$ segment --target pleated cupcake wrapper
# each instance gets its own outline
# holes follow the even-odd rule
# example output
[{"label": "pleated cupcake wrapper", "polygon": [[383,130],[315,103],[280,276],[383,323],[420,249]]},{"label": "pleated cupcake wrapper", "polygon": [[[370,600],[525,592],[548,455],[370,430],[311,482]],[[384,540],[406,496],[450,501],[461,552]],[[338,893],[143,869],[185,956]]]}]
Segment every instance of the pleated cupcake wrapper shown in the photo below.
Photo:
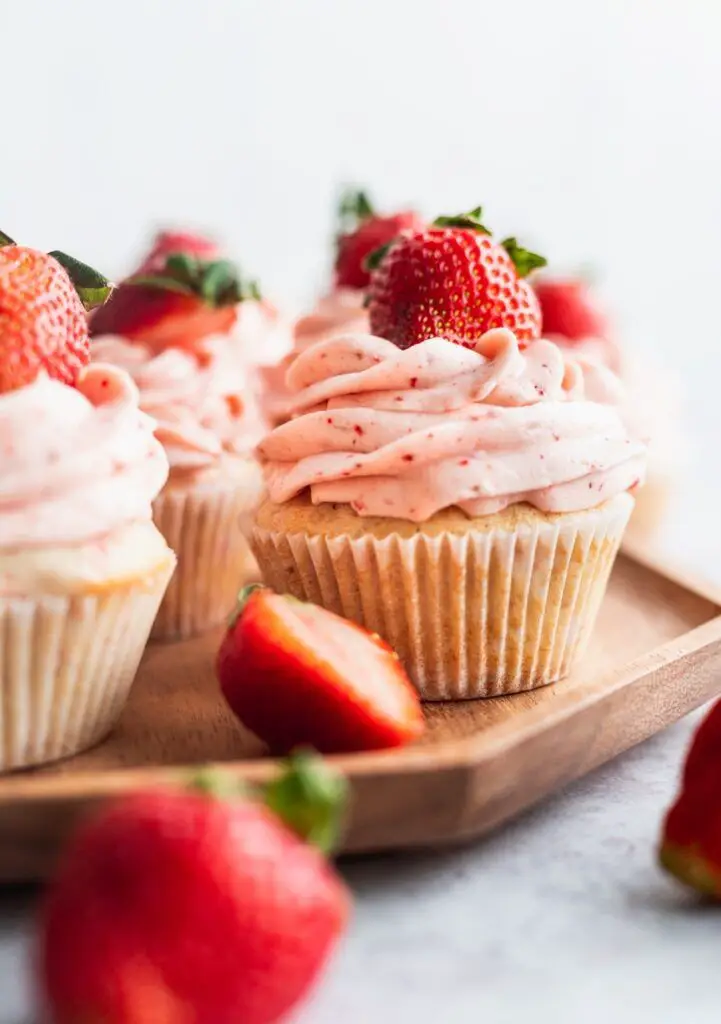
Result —
[{"label": "pleated cupcake wrapper", "polygon": [[113,727],[125,703],[174,564],[171,560],[140,581],[99,594],[66,596],[46,595],[35,599],[0,596],[0,771],[36,765],[78,753],[104,738]]},{"label": "pleated cupcake wrapper", "polygon": [[378,633],[394,647],[424,700],[465,699],[509,694],[546,685],[566,675],[587,644],[632,505],[631,499],[553,521],[522,525],[514,532],[499,530],[388,538],[283,534],[255,528],[252,543],[265,582],[276,590],[319,604]]},{"label": "pleated cupcake wrapper", "polygon": [[203,632],[223,622],[232,610],[239,590],[249,580],[257,577],[258,570],[246,537],[257,496],[244,488],[225,489],[207,492],[166,488],[153,504],[153,520],[178,559],[178,566],[161,606],[152,631],[153,639],[172,640],[186,638]]}]

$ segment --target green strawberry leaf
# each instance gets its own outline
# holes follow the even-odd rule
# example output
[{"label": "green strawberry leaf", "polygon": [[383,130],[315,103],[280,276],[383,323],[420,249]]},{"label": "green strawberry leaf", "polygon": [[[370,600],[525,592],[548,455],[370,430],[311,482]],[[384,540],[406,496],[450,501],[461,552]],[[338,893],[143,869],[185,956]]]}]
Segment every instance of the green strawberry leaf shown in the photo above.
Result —
[{"label": "green strawberry leaf", "polygon": [[456,215],[442,215],[436,218],[432,225],[435,227],[457,228],[470,229],[488,235],[493,234],[482,224],[482,207],[479,206],[468,212]]},{"label": "green strawberry leaf", "polygon": [[164,272],[179,283],[195,287],[198,283],[201,271],[201,265],[198,259],[185,253],[170,253],[166,258]]},{"label": "green strawberry leaf", "polygon": [[287,759],[283,773],[267,785],[265,791],[265,804],[272,811],[295,833],[328,855],[337,845],[341,829],[342,818],[348,795],[348,787],[345,778],[334,771],[319,757],[311,751],[298,751]]},{"label": "green strawberry leaf", "polygon": [[395,242],[395,238],[389,242],[373,250],[367,255],[363,262],[365,269],[371,272],[378,268]]},{"label": "green strawberry leaf", "polygon": [[111,284],[104,276],[94,269],[71,256],[59,251],[52,251],[48,255],[55,259],[67,272],[78,294],[85,309],[89,311],[103,305],[110,295],[112,288]]},{"label": "green strawberry leaf", "polygon": [[514,264],[518,277],[523,278],[527,276],[533,271],[547,265],[547,259],[540,255],[525,249],[519,245],[515,237],[510,237],[503,240],[501,244],[508,254]]},{"label": "green strawberry leaf", "polygon": [[0,247],[10,246],[16,244],[14,240],[4,232],[0,231]]},{"label": "green strawberry leaf", "polygon": [[236,600],[236,605],[231,614],[228,621],[228,629],[233,629],[242,615],[251,595],[257,591],[265,589],[264,585],[260,583],[254,583],[248,585],[241,589]]},{"label": "green strawberry leaf", "polygon": [[196,295],[197,290],[193,285],[181,282],[172,277],[162,274],[154,274],[150,275],[140,275],[132,277],[126,282],[128,285],[145,287],[157,289],[163,291],[169,291],[188,296]]},{"label": "green strawberry leaf", "polygon": [[366,192],[354,187],[346,187],[342,192],[339,200],[337,213],[338,233],[340,237],[356,230],[362,222],[374,215],[375,210]]}]

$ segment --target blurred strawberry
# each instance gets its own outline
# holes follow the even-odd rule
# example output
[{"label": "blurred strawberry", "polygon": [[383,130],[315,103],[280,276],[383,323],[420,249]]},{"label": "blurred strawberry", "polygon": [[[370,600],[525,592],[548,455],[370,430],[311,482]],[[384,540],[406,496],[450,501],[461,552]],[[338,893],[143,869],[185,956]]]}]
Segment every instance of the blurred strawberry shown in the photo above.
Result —
[{"label": "blurred strawberry", "polygon": [[109,282],[95,271],[61,252],[45,253],[17,244],[0,232],[0,392],[10,391],[33,382],[41,371],[66,384],[74,384],[80,371],[89,362],[89,343],[86,311],[106,301],[110,290]]},{"label": "blurred strawberry", "polygon": [[256,585],[241,592],[238,609],[221,646],[216,669],[226,699],[239,720],[277,752],[285,752],[306,744],[324,753],[363,751],[397,746],[419,738],[425,726],[419,698],[393,650],[377,636],[327,610]]},{"label": "blurred strawberry", "polygon": [[256,283],[242,279],[234,263],[223,259],[207,261],[182,253],[174,253],[167,256],[163,265],[157,272],[140,273],[129,278],[116,288],[107,304],[92,316],[90,327],[92,335],[114,334],[147,345],[152,351],[159,352],[169,347],[194,349],[200,341],[212,335],[229,333],[236,322],[238,304],[246,299],[260,300],[260,295]]},{"label": "blurred strawberry", "polygon": [[365,261],[371,253],[390,242],[404,230],[421,230],[424,225],[422,218],[413,211],[404,211],[389,215],[383,215],[375,212],[366,194],[361,191],[350,191],[342,198],[339,212],[341,227],[337,240],[337,252],[335,266],[335,285],[342,288],[363,289],[369,285],[370,274]]},{"label": "blurred strawberry", "polygon": [[684,767],[681,791],[665,820],[660,851],[660,860],[663,867],[686,885],[707,896],[721,900],[721,701],[712,709],[695,734]]},{"label": "blurred strawberry", "polygon": [[279,821],[281,814],[296,831],[328,845],[344,790],[342,781],[305,755],[291,761],[288,772],[267,788],[267,802],[272,811],[248,800],[215,795],[216,782],[202,779],[204,791],[162,789],[124,796],[83,827],[72,841],[43,906],[38,977],[52,1024],[272,1024],[285,1016],[311,987],[346,924],[349,913],[349,895],[320,853]]},{"label": "blurred strawberry", "polygon": [[220,247],[215,240],[204,236],[189,232],[164,230],[160,232],[155,236],[151,249],[144,259],[136,273],[147,273],[151,271],[159,271],[163,269],[168,256],[179,253],[202,260],[210,261],[219,259],[222,255]]},{"label": "blurred strawberry", "polygon": [[570,342],[593,338],[604,339],[608,337],[609,331],[608,322],[596,305],[587,282],[581,279],[556,279],[540,276],[533,286],[541,307],[543,337],[564,339]]},{"label": "blurred strawberry", "polygon": [[499,327],[511,328],[520,343],[537,339],[541,333],[541,317],[537,297],[525,277],[534,269],[545,265],[545,259],[520,247],[514,237],[497,243],[480,221],[482,211],[480,207],[467,214],[440,217],[425,230],[403,231],[399,238],[369,257],[368,264],[373,271],[369,291],[369,313],[372,333],[390,340],[404,349],[430,338],[439,336],[470,347],[487,331]]}]

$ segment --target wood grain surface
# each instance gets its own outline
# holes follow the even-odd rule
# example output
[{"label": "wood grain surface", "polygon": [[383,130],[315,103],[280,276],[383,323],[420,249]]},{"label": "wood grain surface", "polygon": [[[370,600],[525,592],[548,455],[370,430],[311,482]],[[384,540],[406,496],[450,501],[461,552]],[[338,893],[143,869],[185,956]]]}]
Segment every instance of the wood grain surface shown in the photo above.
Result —
[{"label": "wood grain surface", "polygon": [[[622,554],[617,561],[590,650],[572,677],[546,689],[494,700],[427,705],[428,732],[421,744],[402,750],[333,759],[351,779],[353,798],[345,849],[356,852],[458,841],[481,834],[567,783],[655,733],[721,691],[721,610],[717,596],[652,564]],[[65,836],[79,818],[109,796],[130,788],[184,778],[192,765],[212,763],[223,773],[260,782],[276,769],[257,740],[241,728],[222,704],[212,666],[220,635],[219,631],[198,639],[173,645],[153,644],[148,648],[129,703],[116,731],[100,746],[67,762],[0,778],[0,880],[42,879],[51,869]]]}]

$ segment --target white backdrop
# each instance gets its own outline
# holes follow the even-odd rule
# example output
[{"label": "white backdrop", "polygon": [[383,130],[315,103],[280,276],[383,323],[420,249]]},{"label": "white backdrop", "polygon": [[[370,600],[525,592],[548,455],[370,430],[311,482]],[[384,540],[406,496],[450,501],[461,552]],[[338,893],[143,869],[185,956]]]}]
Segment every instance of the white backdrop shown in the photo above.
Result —
[{"label": "white backdrop", "polygon": [[152,224],[178,221],[216,229],[277,299],[299,304],[321,283],[328,256],[331,197],[340,180],[366,182],[386,205],[412,201],[430,213],[483,204],[498,231],[516,233],[562,267],[588,263],[598,269],[628,335],[661,351],[686,385],[695,471],[687,515],[694,515],[704,488],[715,498],[717,445],[721,440],[717,379],[721,378],[721,333],[718,265],[721,243],[721,5],[718,0],[406,0],[117,0],[0,0],[0,42],[3,83],[0,227],[28,243],[71,251],[113,275],[128,265]]}]

